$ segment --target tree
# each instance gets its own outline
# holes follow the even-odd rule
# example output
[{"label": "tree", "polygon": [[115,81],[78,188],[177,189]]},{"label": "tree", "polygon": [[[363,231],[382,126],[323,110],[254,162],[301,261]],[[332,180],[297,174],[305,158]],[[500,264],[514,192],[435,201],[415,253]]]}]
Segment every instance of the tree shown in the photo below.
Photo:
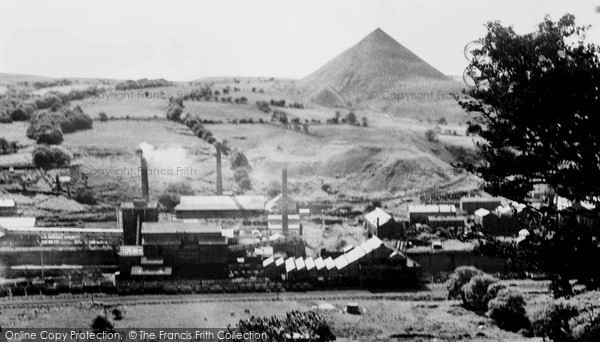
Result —
[{"label": "tree", "polygon": [[101,122],[105,122],[108,121],[108,117],[106,113],[104,112],[100,112],[99,114],[99,118]]},{"label": "tree", "polygon": [[49,147],[45,145],[39,145],[33,150],[32,154],[33,160],[35,165],[42,168],[51,168],[51,167],[68,165],[70,162],[70,157],[64,152],[59,148],[53,147]]},{"label": "tree", "polygon": [[525,307],[526,305],[525,301],[520,293],[506,289],[499,292],[497,297],[489,302],[488,307],[488,313],[489,317],[496,321],[498,325],[505,329],[513,331],[517,331],[524,328],[528,328],[530,324],[527,316]]},{"label": "tree", "polygon": [[448,298],[453,299],[461,297],[462,291],[463,286],[470,282],[473,277],[484,274],[482,271],[472,266],[461,266],[456,268],[454,272],[450,276],[447,283],[448,292]]},{"label": "tree", "polygon": [[532,189],[534,184],[548,184],[561,196],[571,200],[597,201],[600,194],[600,168],[597,163],[600,158],[600,114],[600,61],[598,55],[598,46],[585,43],[584,38],[587,27],[576,26],[573,15],[566,15],[556,22],[546,17],[535,32],[518,36],[511,27],[504,27],[498,22],[487,23],[487,34],[481,41],[481,47],[473,52],[474,57],[468,68],[477,85],[467,92],[468,98],[459,100],[459,104],[468,112],[474,114],[474,121],[469,121],[468,133],[477,133],[484,141],[477,146],[482,161],[475,165],[465,165],[484,179],[486,191],[516,200],[523,200]]},{"label": "tree", "polygon": [[425,132],[425,136],[428,141],[436,143],[439,142],[439,139],[435,131],[430,129]]},{"label": "tree", "polygon": [[[481,46],[473,52],[474,57],[468,68],[476,84],[458,104],[475,117],[469,124],[468,133],[477,134],[484,140],[476,146],[480,161],[462,165],[484,179],[487,192],[524,202],[535,184],[548,185],[555,194],[574,202],[585,200],[598,205],[600,191],[600,133],[597,128],[600,124],[600,61],[598,46],[586,43],[584,38],[587,27],[577,26],[573,15],[566,15],[556,22],[546,17],[534,33],[519,36],[509,27],[504,27],[498,22],[487,23],[487,34],[481,41]],[[599,205],[587,213],[595,218],[590,226],[573,215],[560,215],[550,200],[551,207],[542,213],[528,212],[524,225],[532,234],[518,246],[507,243],[489,241],[483,248],[499,256],[512,257],[526,264],[529,269],[544,271],[553,277],[552,293],[558,297],[572,294],[569,279],[576,279],[590,289],[600,287],[600,267],[587,261],[600,257],[600,250],[597,245]]]},{"label": "tree", "polygon": [[114,327],[112,323],[104,316],[97,316],[93,321],[91,325],[91,327],[94,333],[110,332],[114,332]]},{"label": "tree", "polygon": [[346,116],[345,119],[346,123],[350,124],[351,125],[356,125],[358,124],[358,120],[356,115],[354,112],[350,111]]}]

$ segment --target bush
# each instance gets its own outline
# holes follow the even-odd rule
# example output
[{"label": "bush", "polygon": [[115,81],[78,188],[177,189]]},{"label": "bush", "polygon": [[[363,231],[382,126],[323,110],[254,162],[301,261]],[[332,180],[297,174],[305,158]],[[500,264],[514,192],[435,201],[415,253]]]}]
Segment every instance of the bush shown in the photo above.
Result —
[{"label": "bush", "polygon": [[358,125],[358,120],[356,114],[353,112],[351,111],[345,116],[344,121],[347,123],[351,125]]},{"label": "bush", "polygon": [[46,128],[37,133],[37,137],[36,142],[39,144],[58,145],[62,143],[64,139],[63,134],[61,130],[56,128]]},{"label": "bush", "polygon": [[482,271],[472,266],[460,266],[451,274],[447,283],[447,287],[449,292],[448,297],[450,299],[456,299],[461,298],[462,288],[465,284],[469,283],[471,279],[475,276],[484,274]]},{"label": "bush", "polygon": [[77,131],[91,129],[93,126],[93,121],[88,115],[84,114],[80,107],[75,107],[75,109],[66,111],[64,120],[60,124],[63,133],[67,134],[72,133]]},{"label": "bush", "polygon": [[15,153],[18,151],[18,143],[15,141],[10,141],[10,142],[3,138],[0,138],[0,155],[3,155]]},{"label": "bush", "polygon": [[10,112],[10,118],[14,121],[25,121],[29,120],[37,108],[32,104],[25,103],[21,103],[11,111]]},{"label": "bush", "polygon": [[114,332],[114,327],[112,323],[104,316],[97,316],[93,321],[91,325],[91,327],[94,333],[110,332]]},{"label": "bush", "polygon": [[105,122],[108,121],[108,117],[106,113],[104,112],[100,112],[99,115],[99,119],[101,122]]},{"label": "bush", "polygon": [[50,168],[56,166],[62,166],[70,164],[70,158],[65,152],[58,148],[41,145],[35,148],[32,153],[34,164],[39,167],[46,168]]},{"label": "bush", "polygon": [[535,335],[543,337],[547,337],[554,341],[568,341],[572,340],[572,330],[569,323],[570,320],[578,315],[578,309],[571,303],[564,299],[558,299],[556,300],[550,300],[532,314],[532,325]]},{"label": "bush", "polygon": [[256,101],[256,106],[257,104],[258,109],[265,113],[270,113],[271,111],[271,109],[268,102],[263,100],[261,101]]},{"label": "bush", "polygon": [[425,132],[425,136],[428,141],[436,143],[439,142],[439,139],[435,131],[430,129]]},{"label": "bush", "polygon": [[65,99],[55,93],[49,93],[35,100],[35,105],[38,110],[48,109],[52,109],[54,111],[61,107],[65,104]]},{"label": "bush", "polygon": [[123,318],[123,314],[121,310],[117,308],[114,308],[111,313],[113,314],[113,319],[116,320],[122,320]]},{"label": "bush", "polygon": [[480,274],[472,277],[470,281],[462,287],[463,296],[462,297],[464,305],[470,309],[479,310],[487,310],[488,303],[492,298],[488,298],[488,289],[493,285],[497,283],[497,279],[487,274]]},{"label": "bush", "polygon": [[517,292],[504,289],[499,292],[497,297],[491,300],[488,305],[488,314],[501,328],[513,331],[517,331],[521,329],[525,329],[529,327],[529,321],[527,317],[525,308],[526,304],[521,294]]},{"label": "bush", "polygon": [[231,165],[231,169],[236,170],[234,169],[243,168],[250,168],[250,165],[248,160],[246,156],[240,151],[235,151],[235,152],[231,154],[230,161]]},{"label": "bush", "polygon": [[75,196],[75,200],[80,203],[83,204],[93,205],[97,204],[97,200],[95,195],[91,189],[81,187],[76,190]]},{"label": "bush", "polygon": [[239,168],[235,170],[234,175],[234,180],[239,187],[243,190],[251,190],[252,188],[252,184],[248,172],[245,168]]}]

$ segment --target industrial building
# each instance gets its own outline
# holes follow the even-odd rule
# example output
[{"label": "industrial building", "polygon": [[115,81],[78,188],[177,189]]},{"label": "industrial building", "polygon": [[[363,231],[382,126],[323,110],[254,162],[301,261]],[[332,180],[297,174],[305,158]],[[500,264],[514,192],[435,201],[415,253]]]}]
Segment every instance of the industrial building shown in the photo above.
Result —
[{"label": "industrial building", "polygon": [[496,211],[492,212],[483,208],[476,211],[474,217],[475,224],[479,225],[485,234],[496,236],[513,236],[517,235],[523,226],[520,221],[517,214],[510,211]]},{"label": "industrial building", "polygon": [[181,196],[180,202],[175,208],[176,217],[179,219],[225,219],[229,218],[244,219],[248,219],[260,217],[265,214],[265,203],[264,196],[253,196],[243,195],[241,196]]},{"label": "industrial building", "polygon": [[264,273],[271,278],[278,280],[292,281],[301,280],[325,284],[354,285],[384,287],[401,287],[412,283],[417,279],[420,266],[401,252],[387,248],[379,238],[374,236],[358,246],[349,248],[343,253],[334,257],[325,255],[315,258],[278,258],[270,257],[263,260]]},{"label": "industrial building", "polygon": [[464,228],[466,224],[466,218],[463,216],[427,216],[427,226],[434,228]]},{"label": "industrial building", "polygon": [[380,208],[376,208],[365,215],[365,221],[366,229],[371,233],[377,236],[381,239],[393,239],[397,240],[405,237],[407,221],[399,221]]},{"label": "industrial building", "polygon": [[459,204],[461,210],[465,212],[469,215],[474,215],[478,209],[485,209],[491,211],[502,205],[502,199],[494,197],[461,197]]},{"label": "industrial building", "polygon": [[12,199],[0,199],[0,217],[9,216],[14,216],[16,213],[17,209],[15,201]]},{"label": "industrial building", "polygon": [[457,216],[457,211],[455,205],[439,204],[435,205],[431,204],[429,205],[409,205],[408,209],[410,222],[412,224],[418,223],[423,224],[427,223],[427,218],[431,216]]}]

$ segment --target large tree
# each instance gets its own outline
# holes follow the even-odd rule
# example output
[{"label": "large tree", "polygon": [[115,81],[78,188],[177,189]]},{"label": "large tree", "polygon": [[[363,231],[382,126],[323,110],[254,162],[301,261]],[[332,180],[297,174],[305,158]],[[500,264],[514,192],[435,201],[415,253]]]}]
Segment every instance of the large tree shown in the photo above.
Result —
[{"label": "large tree", "polygon": [[468,167],[484,179],[489,192],[522,201],[535,184],[548,184],[557,194],[571,200],[584,200],[596,202],[600,193],[600,70],[598,46],[584,42],[587,27],[577,26],[573,15],[566,15],[556,22],[546,17],[535,32],[519,35],[510,27],[503,26],[498,22],[487,23],[487,35],[481,40],[481,44],[472,52],[473,58],[468,68],[476,84],[467,93],[467,98],[459,101],[460,105],[469,112],[474,114],[474,120],[469,123],[469,131],[478,134],[483,140],[477,144],[481,162]]},{"label": "large tree", "polygon": [[[586,27],[576,26],[573,15],[566,15],[556,22],[546,17],[535,32],[519,35],[510,27],[504,27],[498,22],[488,23],[486,35],[472,52],[473,58],[468,70],[475,84],[459,102],[464,109],[474,116],[467,131],[478,134],[481,138],[477,148],[480,161],[465,165],[484,180],[486,191],[520,201],[524,200],[535,184],[546,184],[558,195],[573,201],[589,201],[597,204],[600,193],[600,66],[598,46],[585,42]],[[576,279],[590,288],[600,287],[600,266],[589,261],[600,257],[598,219],[591,225],[582,223],[573,215],[563,215],[554,210],[543,213],[531,212],[524,224],[531,234],[527,240],[519,245],[491,239],[484,241],[479,248],[482,253],[513,258],[531,269],[541,270],[553,276],[555,293],[559,296],[570,292],[569,279]]]}]

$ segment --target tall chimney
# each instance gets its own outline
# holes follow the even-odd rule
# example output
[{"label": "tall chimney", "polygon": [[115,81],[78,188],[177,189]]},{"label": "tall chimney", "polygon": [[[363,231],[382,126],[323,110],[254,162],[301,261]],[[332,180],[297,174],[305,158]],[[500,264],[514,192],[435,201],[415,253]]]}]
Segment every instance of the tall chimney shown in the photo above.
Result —
[{"label": "tall chimney", "polygon": [[222,176],[222,172],[221,151],[221,143],[217,142],[215,148],[216,146],[216,165],[217,163],[216,175],[217,179],[216,180],[216,187],[217,187],[216,191],[217,195],[222,195],[223,193]]},{"label": "tall chimney", "polygon": [[147,203],[149,200],[149,192],[148,171],[148,167],[146,159],[144,158],[142,150],[141,149],[137,151],[140,156],[141,168],[142,193],[142,197],[146,200]]},{"label": "tall chimney", "polygon": [[287,191],[287,168],[284,167],[282,171],[282,195],[281,200],[282,228],[282,232],[284,236],[287,236],[289,233],[288,216],[287,209],[287,196],[288,198]]}]

